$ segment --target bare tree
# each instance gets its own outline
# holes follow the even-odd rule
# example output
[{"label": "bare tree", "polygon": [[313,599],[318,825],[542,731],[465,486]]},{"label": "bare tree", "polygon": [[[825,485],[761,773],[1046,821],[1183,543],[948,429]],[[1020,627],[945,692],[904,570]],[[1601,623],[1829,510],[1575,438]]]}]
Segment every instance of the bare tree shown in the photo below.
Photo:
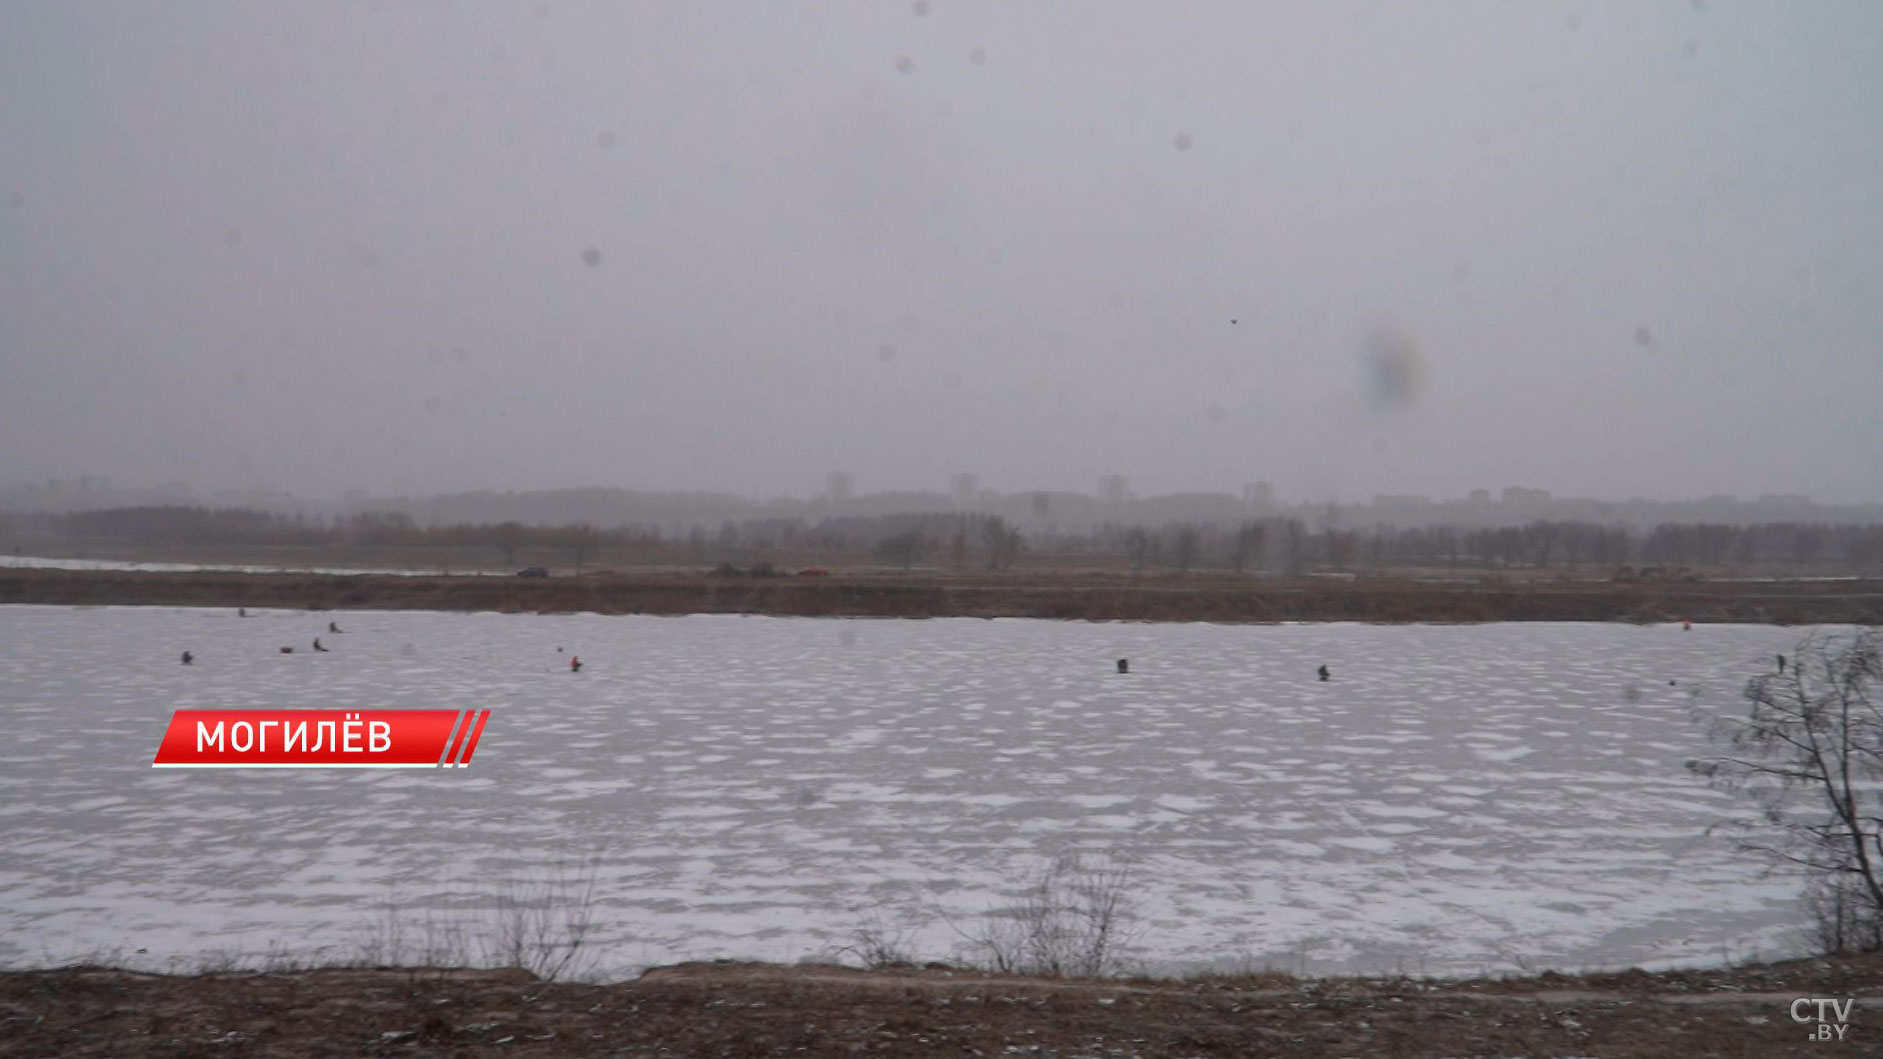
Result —
[{"label": "bare tree", "polygon": [[1524,544],[1535,567],[1548,568],[1554,552],[1562,536],[1561,527],[1556,523],[1539,519],[1523,527],[1521,532]]},{"label": "bare tree", "polygon": [[1016,560],[1023,545],[1023,538],[1020,530],[999,516],[991,516],[983,523],[983,538],[988,550],[988,566],[990,570],[1003,571],[1011,567]]},{"label": "bare tree", "polygon": [[1285,518],[1278,521],[1279,536],[1286,546],[1286,572],[1292,575],[1299,572],[1302,559],[1302,548],[1306,532],[1304,524],[1297,518]]},{"label": "bare tree", "polygon": [[1238,529],[1235,539],[1233,555],[1233,565],[1236,573],[1243,573],[1247,566],[1254,565],[1259,566],[1262,561],[1266,543],[1267,526],[1259,522],[1246,522]]},{"label": "bare tree", "polygon": [[1066,850],[1044,865],[1027,881],[1014,906],[989,915],[975,932],[965,934],[973,950],[993,971],[1059,977],[1096,977],[1117,973],[1138,930],[1137,880],[1128,861],[1107,857],[1089,861],[1076,850]]},{"label": "bare tree", "polygon": [[1199,553],[1201,537],[1197,526],[1186,524],[1177,528],[1173,540],[1172,552],[1173,558],[1180,572],[1188,572],[1195,562]]},{"label": "bare tree", "polygon": [[932,550],[933,542],[919,527],[887,538],[877,545],[877,555],[887,561],[895,564],[905,571],[911,569],[914,564],[927,556]]},{"label": "bare tree", "polygon": [[1800,523],[1792,527],[1791,549],[1794,562],[1801,567],[1808,566],[1822,550],[1826,536],[1824,526]]},{"label": "bare tree", "polygon": [[599,543],[601,534],[593,525],[586,523],[578,523],[563,527],[562,534],[564,543],[570,550],[572,563],[578,570],[582,568]]},{"label": "bare tree", "polygon": [[1327,554],[1330,562],[1338,570],[1347,570],[1351,566],[1358,547],[1358,535],[1352,531],[1340,531],[1330,527],[1324,533]]},{"label": "bare tree", "polygon": [[1133,569],[1142,570],[1146,565],[1150,556],[1152,545],[1151,536],[1140,526],[1134,526],[1124,534],[1124,545]]},{"label": "bare tree", "polygon": [[494,533],[496,542],[503,553],[506,564],[514,564],[517,550],[523,538],[524,529],[520,522],[514,521],[507,521],[495,527]]},{"label": "bare tree", "polygon": [[1747,793],[1758,802],[1763,815],[1743,836],[1741,847],[1768,857],[1776,866],[1796,869],[1805,876],[1826,951],[1883,950],[1883,709],[1873,692],[1883,675],[1883,633],[1872,627],[1847,636],[1813,634],[1798,645],[1790,671],[1764,673],[1746,684],[1749,716],[1719,721],[1716,736],[1726,745],[1726,753],[1689,762],[1689,768],[1718,787]]}]

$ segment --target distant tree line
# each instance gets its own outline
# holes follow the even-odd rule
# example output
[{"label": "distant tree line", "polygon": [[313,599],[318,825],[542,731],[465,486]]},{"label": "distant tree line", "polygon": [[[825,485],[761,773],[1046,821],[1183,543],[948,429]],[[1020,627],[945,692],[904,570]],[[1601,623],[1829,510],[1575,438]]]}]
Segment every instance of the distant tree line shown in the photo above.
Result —
[{"label": "distant tree line", "polygon": [[1331,519],[1315,527],[1296,516],[1249,520],[1233,524],[1182,522],[1154,526],[1106,523],[1079,531],[1027,530],[999,515],[948,513],[734,520],[677,531],[650,525],[529,525],[518,521],[424,525],[402,512],[364,512],[327,518],[238,507],[140,506],[56,514],[0,515],[0,532],[14,551],[33,538],[181,549],[352,549],[414,553],[416,558],[478,566],[525,562],[572,566],[770,562],[995,571],[1027,566],[1108,566],[1143,572],[1370,573],[1398,570],[1547,571],[1629,577],[1669,577],[1728,571],[1867,573],[1883,570],[1883,525],[1800,522],[1660,524],[1645,531],[1584,521],[1540,520],[1510,527],[1343,527]]}]

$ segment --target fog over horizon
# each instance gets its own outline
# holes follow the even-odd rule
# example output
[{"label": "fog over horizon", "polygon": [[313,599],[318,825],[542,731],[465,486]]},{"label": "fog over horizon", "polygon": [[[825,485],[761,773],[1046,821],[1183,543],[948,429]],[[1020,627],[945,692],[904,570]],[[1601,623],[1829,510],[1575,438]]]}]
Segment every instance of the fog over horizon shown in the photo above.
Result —
[{"label": "fog over horizon", "polygon": [[1603,499],[1804,494],[1827,503],[1883,501],[1883,251],[1883,5],[1743,3],[1027,3],[957,0],[793,4],[467,3],[144,4],[126,1],[0,6],[0,486],[96,475],[122,487],[271,488],[311,497],[602,487],[812,497],[841,469],[859,493],[945,489],[963,471],[987,489],[1094,492],[1101,476],[1124,475],[1139,494],[1239,491],[1258,479],[1292,502],[1525,487]]}]

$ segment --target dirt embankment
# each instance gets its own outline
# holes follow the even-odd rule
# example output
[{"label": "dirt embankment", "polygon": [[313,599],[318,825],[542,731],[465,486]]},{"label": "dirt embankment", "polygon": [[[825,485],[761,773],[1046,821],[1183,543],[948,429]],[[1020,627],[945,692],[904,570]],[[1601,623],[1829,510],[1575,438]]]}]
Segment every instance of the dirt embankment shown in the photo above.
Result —
[{"label": "dirt embankment", "polygon": [[1883,582],[1631,582],[1564,581],[1435,583],[1401,579],[1261,579],[1214,576],[1141,578],[1074,574],[722,577],[692,573],[614,573],[536,579],[496,576],[428,576],[0,569],[0,603],[288,607],[314,609],[422,609],[468,611],[677,614],[706,613],[880,617],[1021,617],[1065,619],[1243,622],[1289,621],[1452,622],[1511,621],[1722,621],[1778,624],[1883,622]]},{"label": "dirt embankment", "polygon": [[[1808,961],[1732,970],[1451,982],[1412,980],[1299,980],[1273,975],[1181,982],[1032,980],[934,968],[860,972],[840,968],[718,964],[659,968],[634,981],[610,985],[550,984],[516,971],[331,970],[171,977],[98,969],[0,973],[0,1056],[122,1057],[453,1056],[941,1056],[1185,1057],[1206,1056],[1532,1056],[1753,1057],[1874,1055],[1883,1050],[1883,959],[1873,956]],[[1853,1000],[1841,1039],[1816,1041],[1816,1024],[1793,1019],[1794,999]]]}]

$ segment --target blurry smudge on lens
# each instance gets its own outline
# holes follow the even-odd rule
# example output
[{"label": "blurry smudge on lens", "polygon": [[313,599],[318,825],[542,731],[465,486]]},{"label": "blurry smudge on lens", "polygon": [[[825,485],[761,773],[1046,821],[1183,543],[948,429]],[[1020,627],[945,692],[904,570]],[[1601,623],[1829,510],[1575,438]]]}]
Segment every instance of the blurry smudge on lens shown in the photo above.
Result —
[{"label": "blurry smudge on lens", "polygon": [[1364,344],[1362,356],[1369,399],[1377,410],[1388,410],[1403,407],[1416,401],[1422,373],[1420,358],[1416,347],[1409,337],[1393,329],[1380,329],[1370,336]]},{"label": "blurry smudge on lens", "polygon": [[593,267],[597,266],[601,263],[602,255],[600,251],[594,246],[588,246],[582,252],[582,259],[588,266]]},{"label": "blurry smudge on lens", "polygon": [[1179,151],[1189,151],[1193,145],[1193,141],[1191,136],[1187,134],[1178,134],[1174,140],[1174,146]]}]

